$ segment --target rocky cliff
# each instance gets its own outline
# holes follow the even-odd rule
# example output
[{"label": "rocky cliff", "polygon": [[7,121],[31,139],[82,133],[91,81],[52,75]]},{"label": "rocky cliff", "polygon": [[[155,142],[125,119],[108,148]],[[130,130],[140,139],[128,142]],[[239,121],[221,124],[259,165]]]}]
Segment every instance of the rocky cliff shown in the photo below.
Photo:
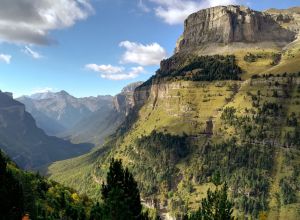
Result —
[{"label": "rocky cliff", "polygon": [[121,93],[117,94],[114,98],[114,108],[115,108],[117,112],[124,113],[122,114],[128,115],[129,112],[133,107],[135,103],[134,104],[134,99],[133,95],[136,88],[140,86],[143,82],[136,82],[128,85],[122,89]]},{"label": "rocky cliff", "polygon": [[287,16],[283,16],[278,12],[276,16],[270,14],[266,12],[260,12],[252,10],[249,8],[241,6],[231,6],[221,6],[205,9],[190,15],[186,20],[184,24],[184,32],[177,43],[176,52],[193,50],[198,47],[202,47],[208,44],[220,44],[243,43],[261,43],[265,42],[269,43],[272,42],[277,45],[282,46],[294,40],[297,34],[297,28],[287,28],[281,25],[281,22],[290,22],[297,13],[291,13],[294,15]]}]

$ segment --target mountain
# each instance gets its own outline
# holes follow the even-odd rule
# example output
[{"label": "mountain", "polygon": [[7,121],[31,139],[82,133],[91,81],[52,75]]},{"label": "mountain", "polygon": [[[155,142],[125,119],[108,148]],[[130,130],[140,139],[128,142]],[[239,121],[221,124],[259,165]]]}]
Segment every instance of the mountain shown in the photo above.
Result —
[{"label": "mountain", "polygon": [[101,148],[79,157],[54,163],[48,169],[50,178],[76,188],[81,192],[96,198],[99,183],[104,181],[107,168],[112,157],[122,159],[124,164],[129,167],[139,185],[142,197],[148,205],[158,209],[164,219],[182,219],[183,213],[197,209],[199,201],[204,197],[207,189],[212,187],[212,179],[217,173],[221,173],[221,180],[228,183],[231,198],[235,205],[234,215],[242,219],[248,218],[255,219],[266,215],[268,219],[299,219],[300,192],[300,69],[299,8],[283,10],[272,9],[264,12],[258,12],[242,6],[221,6],[202,10],[189,16],[185,22],[185,31],[178,41],[174,56],[162,61],[159,69],[154,76],[135,89],[133,96],[133,106],[128,112],[125,120],[118,129],[104,144]]},{"label": "mountain", "polygon": [[84,97],[86,98],[76,98],[72,96],[65,91],[59,91],[61,92],[54,93],[50,92],[35,94],[29,97],[28,96],[24,96],[17,99],[17,100],[26,105],[26,110],[31,113],[36,120],[38,126],[44,130],[47,134],[52,135],[57,135],[70,129],[82,119],[103,108],[113,109],[112,102],[113,96]]},{"label": "mountain", "polygon": [[272,43],[279,46],[285,45],[294,40],[296,36],[296,32],[287,28],[282,27],[278,20],[267,13],[251,10],[250,8],[237,6],[222,7],[217,7],[205,9],[191,15],[186,20],[184,33],[177,43],[176,51],[179,52],[183,50],[195,50],[195,47],[207,46],[212,43],[216,45],[240,43],[249,46],[254,43],[259,43],[263,46],[265,42],[267,47]]},{"label": "mountain", "polygon": [[133,92],[135,88],[142,84],[142,82],[136,82],[130,84],[123,88],[121,92],[115,96],[100,96],[94,97],[76,98],[63,91],[56,93],[48,92],[35,94],[29,97],[24,96],[17,99],[26,106],[26,110],[31,113],[37,122],[37,125],[44,130],[47,134],[69,139],[75,143],[91,143],[95,145],[99,145],[103,144],[105,138],[115,132],[115,131],[124,120],[129,111],[133,106]]},{"label": "mountain", "polygon": [[13,99],[11,94],[9,93],[0,92],[0,147],[21,167],[27,169],[36,169],[58,160],[61,160],[80,155],[89,151],[90,146],[82,144],[78,145],[71,144],[69,141],[65,141],[55,137],[47,136],[44,131],[37,127],[34,119],[29,113],[25,111],[25,106],[19,102]]},{"label": "mountain", "polygon": [[62,133],[61,136],[66,137],[76,143],[93,143],[96,145],[102,145],[106,137],[114,133],[118,127],[122,124],[126,116],[130,110],[133,106],[133,93],[136,87],[142,84],[142,82],[135,82],[124,87],[120,93],[113,97],[112,103],[113,107],[109,106],[104,106],[98,110],[84,117],[78,122],[70,129],[66,132]]},{"label": "mountain", "polygon": [[186,20],[184,25],[185,27],[184,32],[177,42],[176,52],[184,52],[182,51],[194,52],[201,51],[201,54],[218,54],[228,49],[235,50],[243,48],[259,47],[260,49],[269,48],[281,48],[293,41],[297,38],[300,19],[297,10],[293,9],[282,11],[280,12],[274,9],[263,12],[254,11],[247,7],[239,6],[221,6],[217,7],[209,8],[190,15]]}]

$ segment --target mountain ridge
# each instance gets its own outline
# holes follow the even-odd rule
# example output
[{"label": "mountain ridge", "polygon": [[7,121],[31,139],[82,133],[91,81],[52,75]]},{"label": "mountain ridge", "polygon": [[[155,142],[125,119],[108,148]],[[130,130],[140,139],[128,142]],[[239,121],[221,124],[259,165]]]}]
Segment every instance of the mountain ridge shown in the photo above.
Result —
[{"label": "mountain ridge", "polygon": [[[102,96],[92,97],[76,98],[65,91],[59,91],[61,92],[53,93],[49,92],[45,93],[36,94],[30,97],[23,96],[18,98],[20,102],[24,103],[27,109],[36,119],[39,126],[45,130],[48,134],[53,135],[57,135],[65,131],[73,126],[77,123],[83,118],[90,114],[97,111],[103,107],[112,108],[112,96]],[[53,126],[51,129],[51,124]]]}]

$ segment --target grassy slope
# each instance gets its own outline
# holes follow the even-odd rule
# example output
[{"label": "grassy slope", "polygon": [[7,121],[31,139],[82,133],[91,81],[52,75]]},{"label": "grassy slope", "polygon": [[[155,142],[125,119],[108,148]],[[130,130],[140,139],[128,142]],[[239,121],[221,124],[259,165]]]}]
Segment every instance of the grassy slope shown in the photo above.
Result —
[{"label": "grassy slope", "polygon": [[[283,58],[280,64],[275,67],[270,66],[271,59],[260,59],[253,63],[247,63],[243,59],[246,52],[241,51],[236,53],[239,65],[246,71],[242,77],[245,82],[214,82],[210,83],[202,82],[179,82],[162,85],[158,98],[151,97],[139,112],[139,118],[133,127],[114,151],[113,156],[122,158],[127,166],[133,166],[138,161],[133,161],[130,155],[130,151],[135,141],[143,135],[149,135],[152,130],[175,134],[182,134],[183,132],[189,135],[203,137],[194,140],[196,145],[203,145],[207,140],[207,136],[199,134],[205,129],[206,121],[212,117],[214,124],[214,136],[211,138],[213,142],[217,142],[235,135],[235,130],[232,126],[225,129],[220,119],[222,109],[227,106],[232,106],[238,109],[238,114],[243,114],[246,108],[251,108],[251,99],[246,92],[251,92],[255,93],[259,90],[264,94],[271,94],[273,88],[268,87],[269,81],[257,79],[258,83],[250,84],[249,77],[254,74],[286,72],[296,72],[300,71],[300,67],[297,63],[300,56],[297,50],[293,50],[293,56],[288,50],[284,54]],[[51,178],[76,188],[85,193],[94,194],[98,189],[96,182],[102,182],[94,176],[94,171],[96,164],[92,159],[92,166],[90,159],[93,154],[89,154],[81,157],[56,163],[49,167]],[[295,219],[300,218],[299,211],[299,203],[285,206],[279,204],[274,195],[279,191],[279,182],[282,177],[290,175],[289,171],[290,167],[285,163],[284,153],[285,149],[279,147],[276,152],[276,166],[273,170],[271,179],[270,208],[269,219]],[[179,195],[187,200],[190,208],[196,208],[200,199],[204,196],[209,184],[199,185],[193,185],[195,191],[191,193],[187,192],[185,186],[189,180],[187,176],[190,168],[187,160],[197,160],[196,155],[190,154],[188,159],[186,158],[178,162],[177,166],[183,175],[175,190],[175,194]],[[299,94],[293,93],[293,97],[288,100],[280,100],[285,106],[286,112],[296,112],[300,111],[299,106],[293,104]],[[250,53],[268,53],[279,52],[275,50],[265,51],[255,50]],[[231,89],[235,83],[239,89],[237,94]],[[295,161],[300,161],[300,157],[296,157]],[[93,188],[87,191],[91,183]],[[158,197],[165,197],[164,192]],[[266,98],[265,99],[272,100],[274,98]],[[284,125],[280,129],[285,129]],[[297,200],[300,201],[299,195]],[[84,183],[80,182],[84,179]]]},{"label": "grassy slope", "polygon": [[[270,210],[268,214],[268,219],[272,220],[275,219],[280,219],[295,220],[300,218],[300,194],[298,194],[298,203],[293,204],[289,205],[284,205],[276,198],[276,194],[280,194],[280,188],[279,183],[281,179],[286,177],[291,176],[291,166],[286,163],[285,152],[288,151],[295,152],[295,157],[293,162],[299,164],[300,160],[300,156],[299,151],[292,149],[284,148],[279,144],[275,154],[275,166],[273,170],[271,178],[271,182],[269,202],[269,206]],[[272,89],[276,89],[280,93],[281,93],[280,89],[276,88],[268,88],[268,81],[272,81],[275,82],[271,79],[266,81],[255,84],[255,86],[250,86],[250,83],[245,82],[241,88],[239,93],[233,101],[226,106],[232,106],[236,108],[240,114],[244,114],[244,109],[251,107],[250,99],[244,98],[242,97],[247,97],[247,92],[256,93],[259,89],[262,94],[271,94]],[[283,104],[287,115],[292,112],[294,112],[298,115],[300,111],[299,105],[295,105],[295,101],[299,99],[299,93],[296,92],[297,85],[300,85],[299,83],[300,77],[297,77],[298,83],[295,84],[292,93],[292,97],[289,99],[278,100],[278,99],[268,97],[264,97],[264,101],[274,101]],[[283,121],[283,126],[277,129],[286,130],[285,122]],[[283,78],[281,79],[275,79],[280,83],[287,80]]]},{"label": "grassy slope", "polygon": [[288,45],[283,53],[282,60],[279,65],[276,66],[269,69],[267,72],[272,73],[294,72],[299,72],[300,60],[300,40],[299,40]]}]

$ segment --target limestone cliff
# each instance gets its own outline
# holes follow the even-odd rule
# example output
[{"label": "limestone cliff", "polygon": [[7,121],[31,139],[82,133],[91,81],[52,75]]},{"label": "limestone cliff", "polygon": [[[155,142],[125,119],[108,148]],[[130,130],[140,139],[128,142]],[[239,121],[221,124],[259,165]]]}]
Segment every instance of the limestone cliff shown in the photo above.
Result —
[{"label": "limestone cliff", "polygon": [[114,98],[113,100],[114,104],[114,108],[115,108],[117,112],[124,113],[122,114],[128,115],[129,112],[132,107],[133,109],[134,104],[134,100],[133,95],[135,89],[143,83],[144,82],[134,82],[136,83],[132,83],[122,89],[121,93],[117,94]]},{"label": "limestone cliff", "polygon": [[188,51],[193,50],[198,47],[202,47],[208,44],[223,44],[223,45],[235,43],[261,43],[265,42],[283,46],[295,39],[297,34],[297,28],[287,28],[281,25],[279,21],[283,20],[283,22],[290,21],[294,15],[286,16],[277,15],[275,16],[265,12],[254,11],[249,8],[241,6],[235,6],[221,6],[205,9],[190,15],[186,20],[184,24],[184,32],[177,42],[176,52]]}]

